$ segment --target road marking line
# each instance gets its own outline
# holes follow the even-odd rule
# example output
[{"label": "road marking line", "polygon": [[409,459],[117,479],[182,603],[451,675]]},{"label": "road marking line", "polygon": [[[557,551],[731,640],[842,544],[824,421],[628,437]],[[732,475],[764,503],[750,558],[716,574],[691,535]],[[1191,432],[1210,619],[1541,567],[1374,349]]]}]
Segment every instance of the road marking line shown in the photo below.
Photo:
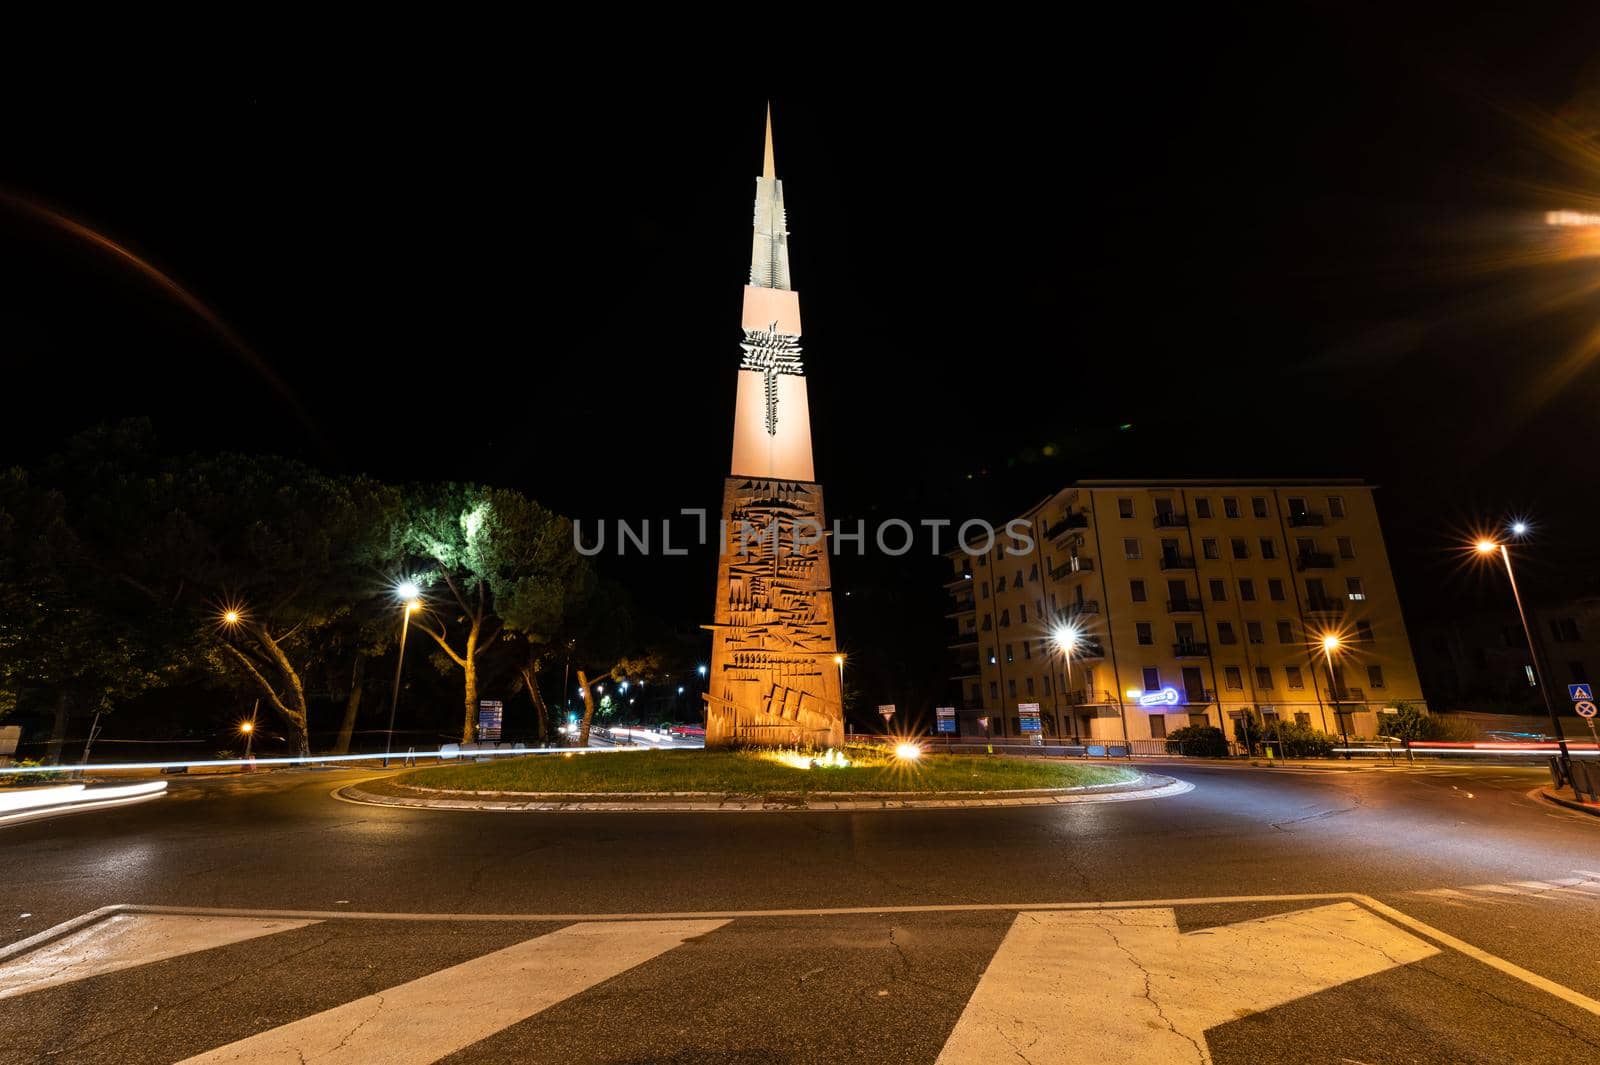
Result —
[{"label": "road marking line", "polygon": [[180,1065],[264,1065],[286,1063],[418,1065],[434,1062],[524,1020],[572,996],[726,924],[723,920],[578,923],[184,1060]]},{"label": "road marking line", "polygon": [[315,924],[316,920],[227,916],[118,913],[65,936],[0,969],[0,1000],[46,988]]},{"label": "road marking line", "polygon": [[1440,953],[1438,948],[1350,901],[1180,934],[1173,908],[1020,913],[996,951],[938,1058],[938,1065],[982,1065],[999,1059],[1007,1046],[1021,1059],[1088,1065],[1114,1058],[1123,1065],[1155,1065],[1184,1060],[1212,1061],[1204,1033],[1217,1025]]},{"label": "road marking line", "polygon": [[1455,950],[1516,979],[1548,993],[1593,1015],[1600,1016],[1600,1002],[1454,937],[1365,895],[1352,896],[1377,912],[1443,945]]},{"label": "road marking line", "polygon": [[67,934],[79,928],[92,923],[112,914],[130,910],[128,906],[121,904],[115,904],[96,909],[59,923],[51,927],[12,943],[0,949],[0,961],[25,952],[36,945]]}]

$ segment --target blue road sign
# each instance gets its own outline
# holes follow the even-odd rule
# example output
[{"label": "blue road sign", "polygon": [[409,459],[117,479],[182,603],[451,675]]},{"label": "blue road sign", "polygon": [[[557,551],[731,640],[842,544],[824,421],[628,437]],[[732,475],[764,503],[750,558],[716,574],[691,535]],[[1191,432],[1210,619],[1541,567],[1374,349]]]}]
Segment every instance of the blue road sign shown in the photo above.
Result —
[{"label": "blue road sign", "polygon": [[1588,701],[1593,701],[1593,687],[1585,683],[1568,684],[1569,696],[1573,702]]}]

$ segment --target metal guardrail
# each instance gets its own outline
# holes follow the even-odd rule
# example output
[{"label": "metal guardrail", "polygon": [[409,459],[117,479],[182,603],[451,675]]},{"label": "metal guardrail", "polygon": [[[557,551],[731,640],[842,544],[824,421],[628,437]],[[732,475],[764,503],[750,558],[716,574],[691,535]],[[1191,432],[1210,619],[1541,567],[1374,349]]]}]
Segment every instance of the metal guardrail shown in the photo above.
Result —
[{"label": "metal guardrail", "polygon": [[1592,802],[1600,802],[1600,763],[1575,759],[1567,761],[1564,773],[1562,761],[1559,756],[1550,756],[1549,763],[1554,787],[1558,789],[1565,786],[1571,786],[1575,795],[1581,800]]}]

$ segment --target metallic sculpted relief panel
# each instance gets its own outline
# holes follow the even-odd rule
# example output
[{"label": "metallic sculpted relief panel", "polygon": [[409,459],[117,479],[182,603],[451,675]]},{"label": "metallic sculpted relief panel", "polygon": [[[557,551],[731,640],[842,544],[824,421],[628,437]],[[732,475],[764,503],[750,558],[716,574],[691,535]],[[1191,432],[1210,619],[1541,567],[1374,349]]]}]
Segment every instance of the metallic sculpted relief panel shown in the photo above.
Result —
[{"label": "metallic sculpted relief panel", "polygon": [[827,546],[822,534],[823,503],[820,485],[730,477],[725,484],[724,507],[727,535],[720,564],[716,623],[713,630],[712,683],[708,696],[707,744],[793,744],[839,746],[843,740]]}]

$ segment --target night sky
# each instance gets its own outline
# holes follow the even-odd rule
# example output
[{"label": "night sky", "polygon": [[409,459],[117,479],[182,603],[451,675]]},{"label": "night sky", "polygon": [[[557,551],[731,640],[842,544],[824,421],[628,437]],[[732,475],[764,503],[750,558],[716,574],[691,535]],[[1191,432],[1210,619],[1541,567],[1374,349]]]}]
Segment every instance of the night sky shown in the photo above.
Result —
[{"label": "night sky", "polygon": [[[149,415],[165,447],[273,451],[396,480],[446,478],[507,484],[575,518],[635,519],[718,505],[730,447],[740,305],[766,93],[771,94],[804,326],[818,472],[836,518],[1007,517],[1076,477],[1359,475],[1375,482],[1410,619],[1448,613],[1481,592],[1453,550],[1467,529],[1513,511],[1538,523],[1524,571],[1548,593],[1594,587],[1600,359],[1600,256],[1600,239],[1543,225],[1546,209],[1600,210],[1600,19],[1577,5],[1434,20],[1328,10],[1279,21],[1082,23],[1035,55],[968,40],[861,80],[870,55],[795,63],[831,77],[800,86],[731,70],[703,92],[627,64],[558,83],[551,74],[455,77],[418,67],[37,96],[10,113],[0,172],[0,350],[8,367],[0,461],[29,463],[97,420]],[[843,558],[835,571],[844,646],[879,653],[874,696],[914,700],[907,674],[939,670],[942,565],[925,553],[899,560]],[[715,563],[700,551],[684,558],[603,562],[672,624],[710,620]],[[55,210],[129,248],[193,293],[263,364],[128,262],[38,213]]]}]

